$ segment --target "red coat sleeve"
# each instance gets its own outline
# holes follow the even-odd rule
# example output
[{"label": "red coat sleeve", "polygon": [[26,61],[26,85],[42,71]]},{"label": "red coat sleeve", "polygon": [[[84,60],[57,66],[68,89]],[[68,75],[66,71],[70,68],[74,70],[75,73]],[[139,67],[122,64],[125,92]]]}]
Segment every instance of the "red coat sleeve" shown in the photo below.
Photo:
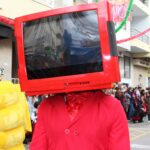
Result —
[{"label": "red coat sleeve", "polygon": [[43,114],[44,115],[45,105],[43,102],[39,107],[38,112],[38,116],[37,123],[36,123],[34,132],[30,146],[30,150],[47,150],[48,148],[48,144],[46,136],[46,131],[45,131],[43,119],[44,118]]},{"label": "red coat sleeve", "polygon": [[112,116],[113,120],[112,121],[112,125],[110,130],[109,141],[109,150],[130,150],[130,143],[129,136],[128,125],[125,113],[122,106],[121,105],[119,101],[116,101],[115,107],[113,111]]}]

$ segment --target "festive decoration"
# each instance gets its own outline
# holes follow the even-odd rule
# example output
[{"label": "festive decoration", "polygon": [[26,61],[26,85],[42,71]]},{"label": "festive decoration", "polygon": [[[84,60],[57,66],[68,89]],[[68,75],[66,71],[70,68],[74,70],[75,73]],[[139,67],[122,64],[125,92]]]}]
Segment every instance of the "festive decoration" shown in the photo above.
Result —
[{"label": "festive decoration", "polygon": [[[112,13],[112,17],[114,22],[122,21],[115,31],[117,33],[125,24],[128,18],[131,19],[131,17],[129,18],[131,10],[133,6],[133,0],[130,0],[130,3],[129,2],[129,0],[108,0],[108,1],[111,5]],[[128,9],[127,9],[127,5],[129,3]],[[95,1],[98,2],[98,0]],[[125,16],[125,12],[126,12],[126,14]],[[128,12],[125,11],[127,10],[127,11]]]},{"label": "festive decoration", "polygon": [[125,24],[129,16],[133,6],[133,0],[130,0],[130,1],[126,15],[124,19],[120,24],[115,31],[117,33]]},{"label": "festive decoration", "polygon": [[150,30],[150,28],[149,28],[144,31],[136,35],[129,38],[124,39],[117,41],[117,45],[118,44],[132,40],[141,36],[144,35],[144,34],[149,32]]},{"label": "festive decoration", "polygon": [[[129,0],[107,0],[109,3],[119,5],[124,4],[129,2]],[[99,0],[95,0],[95,2],[99,2]]]},{"label": "festive decoration", "polygon": [[129,0],[108,0],[109,3],[117,5],[121,5],[124,4],[129,3]]},{"label": "festive decoration", "polygon": [[[118,4],[113,4],[111,5],[112,19],[113,22],[119,22],[123,21],[124,17],[125,18],[128,7],[128,3],[124,3],[126,4],[116,5]],[[131,17],[132,19],[131,14],[131,12],[128,18],[129,21],[131,21]]]}]

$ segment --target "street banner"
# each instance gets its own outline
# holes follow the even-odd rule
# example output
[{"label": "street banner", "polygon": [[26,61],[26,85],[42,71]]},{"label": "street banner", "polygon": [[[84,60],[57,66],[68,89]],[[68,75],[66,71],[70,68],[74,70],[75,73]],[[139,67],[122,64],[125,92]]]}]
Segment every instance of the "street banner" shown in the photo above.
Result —
[{"label": "street banner", "polygon": [[[129,2],[129,0],[108,0],[111,5],[112,19],[114,22],[119,22],[123,21],[123,20],[125,17],[128,10]],[[132,17],[131,13],[128,18],[128,21],[131,21]]]}]

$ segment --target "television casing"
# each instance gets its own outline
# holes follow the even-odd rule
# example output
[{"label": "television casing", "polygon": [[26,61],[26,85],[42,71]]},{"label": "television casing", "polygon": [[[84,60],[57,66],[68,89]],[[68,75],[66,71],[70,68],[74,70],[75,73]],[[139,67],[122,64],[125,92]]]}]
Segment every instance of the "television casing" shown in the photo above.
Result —
[{"label": "television casing", "polygon": [[[98,3],[94,3],[83,5],[60,8],[46,11],[19,17],[15,19],[15,34],[17,43],[18,55],[18,64],[19,62],[18,74],[22,91],[26,92],[27,95],[37,95],[55,93],[65,93],[77,91],[93,90],[111,88],[112,83],[120,81],[120,76],[118,59],[117,52],[115,33],[113,23],[111,19],[110,6],[106,0],[103,0]],[[96,10],[98,18],[98,25],[100,37],[101,52],[103,65],[103,71],[99,72],[88,73],[72,75],[52,77],[49,77],[41,79],[31,79],[33,80],[28,79],[27,74],[25,58],[24,50],[23,27],[23,23],[45,17],[76,12],[88,11],[89,10]]]}]

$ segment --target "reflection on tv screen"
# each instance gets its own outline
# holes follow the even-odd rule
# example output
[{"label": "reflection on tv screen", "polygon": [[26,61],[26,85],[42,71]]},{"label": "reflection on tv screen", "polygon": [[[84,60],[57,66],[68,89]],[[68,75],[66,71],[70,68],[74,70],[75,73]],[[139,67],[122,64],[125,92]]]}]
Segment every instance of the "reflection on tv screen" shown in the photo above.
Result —
[{"label": "reflection on tv screen", "polygon": [[24,46],[26,66],[28,79],[39,79],[43,78],[63,76],[79,74],[90,73],[95,72],[99,72],[103,70],[102,64],[102,60],[100,42],[100,38],[99,34],[97,12],[94,10],[90,11],[87,11],[64,14],[53,16],[26,22],[24,22],[23,34],[24,42]]}]

